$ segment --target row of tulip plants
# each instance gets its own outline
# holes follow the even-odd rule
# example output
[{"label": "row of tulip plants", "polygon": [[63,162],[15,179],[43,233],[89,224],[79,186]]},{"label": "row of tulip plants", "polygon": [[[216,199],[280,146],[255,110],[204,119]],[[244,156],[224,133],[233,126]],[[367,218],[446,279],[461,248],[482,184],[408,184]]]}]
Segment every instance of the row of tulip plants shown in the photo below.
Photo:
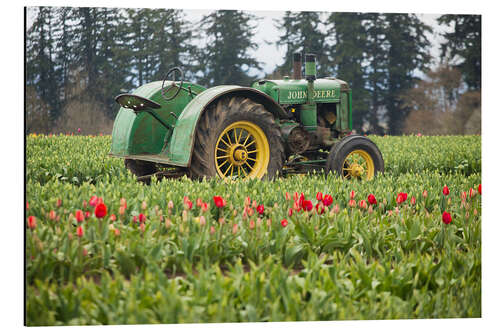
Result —
[{"label": "row of tulip plants", "polygon": [[148,186],[136,182],[131,175],[121,171],[113,178],[107,175],[98,181],[75,184],[54,177],[42,182],[28,177],[26,213],[27,325],[98,324],[311,320],[411,318],[476,317],[481,316],[481,173],[467,174],[434,170],[415,173],[387,174],[368,182],[350,182],[324,175],[292,176],[269,182],[255,180],[225,183],[214,180],[195,182],[188,179],[154,181]]},{"label": "row of tulip plants", "polygon": [[[43,184],[52,179],[79,185],[87,182],[94,183],[127,176],[127,172],[123,166],[123,160],[109,157],[111,136],[103,136],[39,135],[31,135],[26,138],[26,179]],[[380,149],[385,160],[386,171],[392,175],[397,175],[407,173],[419,173],[425,171],[437,171],[441,173],[457,173],[465,175],[481,172],[481,136],[441,136],[437,137],[411,136],[392,137],[370,136]]]}]

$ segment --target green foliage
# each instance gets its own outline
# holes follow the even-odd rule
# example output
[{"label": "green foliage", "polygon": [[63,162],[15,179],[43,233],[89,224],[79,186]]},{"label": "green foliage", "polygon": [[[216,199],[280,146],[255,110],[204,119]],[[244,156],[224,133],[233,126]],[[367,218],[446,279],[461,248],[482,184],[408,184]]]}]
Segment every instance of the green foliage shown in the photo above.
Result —
[{"label": "green foliage", "polygon": [[259,19],[254,15],[242,11],[228,10],[217,10],[208,15],[204,16],[199,24],[200,30],[204,32],[204,46],[199,50],[198,59],[199,66],[197,69],[203,74],[198,77],[199,83],[208,87],[227,84],[231,85],[235,84],[249,86],[255,78],[248,75],[248,71],[253,68],[260,70],[261,68],[259,63],[254,57],[250,56],[249,51],[257,49],[258,45],[252,40],[256,29],[255,21]]},{"label": "green foliage", "polygon": [[[321,174],[280,178],[272,182],[252,180],[224,183],[215,179],[199,182],[187,179],[154,181],[148,186],[139,183],[124,168],[121,160],[106,157],[110,137],[30,136],[27,140],[27,215],[37,217],[36,229],[26,229],[27,325],[127,324],[205,322],[428,318],[481,317],[481,195],[462,198],[462,192],[477,188],[481,181],[480,137],[374,137],[386,160],[386,174],[367,182],[350,182]],[[323,213],[294,211],[291,217],[287,214],[295,202],[285,196],[301,192],[315,204],[317,191],[333,195],[333,203]],[[351,208],[348,204],[352,190],[358,202],[373,193],[379,203],[370,209]],[[109,214],[100,220],[95,217],[89,200],[92,195],[102,197]],[[212,202],[213,195],[222,195],[228,204],[220,210]],[[448,226],[440,221],[443,209],[451,213],[453,220]],[[79,209],[90,214],[82,223],[76,221],[74,212]],[[398,205],[395,198],[399,192],[408,193],[408,201]],[[143,226],[133,221],[140,213],[147,217]],[[265,208],[262,217],[254,210],[255,204],[263,204]],[[206,212],[196,204],[198,198],[210,205]],[[192,210],[183,205],[185,195],[193,202]],[[445,184],[450,188],[449,196],[443,197],[442,189]],[[77,225],[83,227],[83,237],[77,237]],[[284,217],[289,221],[285,228],[279,223]],[[121,209],[121,198],[126,198],[126,209]],[[66,176],[56,175],[66,168]]]},{"label": "green foliage", "polygon": [[442,35],[447,40],[441,44],[441,59],[446,60],[454,64],[464,74],[466,84],[473,90],[481,90],[481,15],[443,15],[438,18],[438,23],[454,29]]},{"label": "green foliage", "polygon": [[283,32],[278,41],[276,41],[276,46],[282,46],[286,47],[286,52],[283,59],[284,63],[278,67],[275,71],[279,71],[283,75],[290,75],[293,63],[293,53],[297,52],[301,52],[303,61],[306,53],[314,53],[317,57],[317,73],[318,77],[324,77],[329,75],[332,70],[332,66],[329,62],[328,55],[326,51],[327,47],[326,40],[327,34],[320,30],[324,25],[321,19],[321,13],[317,12],[295,12],[287,11],[282,19],[276,22],[276,26]]}]

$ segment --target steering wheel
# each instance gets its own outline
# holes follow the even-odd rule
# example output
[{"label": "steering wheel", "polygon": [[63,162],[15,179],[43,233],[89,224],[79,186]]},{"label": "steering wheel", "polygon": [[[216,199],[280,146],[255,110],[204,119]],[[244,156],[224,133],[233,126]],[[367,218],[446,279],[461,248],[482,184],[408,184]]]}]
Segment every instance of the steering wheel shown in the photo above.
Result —
[{"label": "steering wheel", "polygon": [[[182,87],[182,85],[184,81],[184,74],[182,70],[178,67],[172,67],[167,73],[164,80],[163,81],[161,91],[162,97],[167,101],[173,100],[179,93]],[[171,85],[167,88],[165,90],[165,83],[170,75],[173,73],[173,79]],[[166,97],[165,93],[174,88],[178,88],[177,89],[172,97]],[[179,73],[181,78],[180,83],[178,86],[175,82],[175,72]]]}]

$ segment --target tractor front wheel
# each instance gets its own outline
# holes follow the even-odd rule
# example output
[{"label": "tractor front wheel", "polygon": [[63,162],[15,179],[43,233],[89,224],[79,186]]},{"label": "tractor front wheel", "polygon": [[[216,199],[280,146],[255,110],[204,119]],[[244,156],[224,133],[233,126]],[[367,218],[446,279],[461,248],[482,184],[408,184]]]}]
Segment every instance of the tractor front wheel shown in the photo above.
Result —
[{"label": "tractor front wheel", "polygon": [[191,177],[197,179],[206,178],[217,176],[224,179],[271,178],[281,172],[285,158],[284,149],[279,127],[275,122],[273,116],[262,105],[244,97],[235,96],[224,98],[210,106],[201,117],[196,132],[195,142],[190,169]]},{"label": "tractor front wheel", "polygon": [[353,179],[368,180],[372,179],[379,173],[384,173],[384,161],[381,153],[377,146],[369,139],[360,135],[351,135],[344,138],[331,148],[327,161],[327,170],[337,174],[346,179]]}]

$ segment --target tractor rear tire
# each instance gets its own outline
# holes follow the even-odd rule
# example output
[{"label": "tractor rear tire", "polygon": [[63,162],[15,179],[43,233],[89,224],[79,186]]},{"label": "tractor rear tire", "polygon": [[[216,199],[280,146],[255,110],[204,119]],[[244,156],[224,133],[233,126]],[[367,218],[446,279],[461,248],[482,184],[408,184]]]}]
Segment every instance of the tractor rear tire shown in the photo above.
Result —
[{"label": "tractor rear tire", "polygon": [[378,174],[384,172],[384,161],[381,153],[377,146],[368,138],[360,135],[351,135],[344,138],[339,142],[333,146],[328,156],[326,167],[326,171],[339,175],[343,178],[350,179],[360,179],[369,180],[373,178]]},{"label": "tractor rear tire", "polygon": [[156,173],[158,170],[156,166],[153,162],[144,161],[131,159],[125,159],[124,164],[125,162],[125,166],[130,172],[138,177],[149,175]]},{"label": "tractor rear tire", "polygon": [[271,179],[282,172],[285,155],[284,147],[279,126],[276,124],[272,114],[261,105],[248,98],[237,96],[225,97],[210,105],[200,118],[195,135],[195,143],[189,170],[191,178],[196,179],[209,178],[217,176],[221,178],[246,178]]}]

